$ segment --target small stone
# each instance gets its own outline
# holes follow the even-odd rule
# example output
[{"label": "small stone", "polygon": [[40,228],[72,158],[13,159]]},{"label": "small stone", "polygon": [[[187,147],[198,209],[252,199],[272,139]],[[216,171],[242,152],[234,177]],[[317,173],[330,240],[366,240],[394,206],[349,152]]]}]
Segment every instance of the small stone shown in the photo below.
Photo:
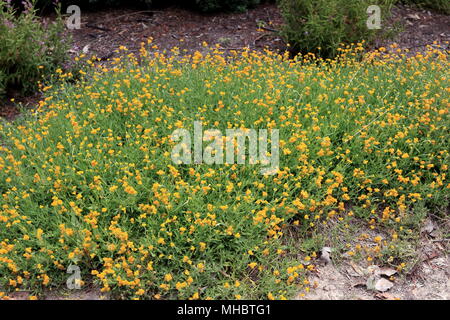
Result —
[{"label": "small stone", "polygon": [[384,279],[386,278],[375,277],[377,276],[373,276],[368,278],[366,286],[367,286],[367,289],[375,291],[383,292],[387,291],[393,287],[394,285],[391,281]]}]

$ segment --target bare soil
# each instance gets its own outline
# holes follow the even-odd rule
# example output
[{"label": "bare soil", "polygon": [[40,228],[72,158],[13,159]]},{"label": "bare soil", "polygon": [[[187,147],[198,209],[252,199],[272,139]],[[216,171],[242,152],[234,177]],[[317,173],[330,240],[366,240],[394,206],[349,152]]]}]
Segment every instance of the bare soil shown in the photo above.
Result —
[{"label": "bare soil", "polygon": [[[324,260],[318,264],[315,271],[309,279],[313,289],[308,292],[300,292],[295,299],[302,300],[423,300],[450,300],[450,247],[448,236],[450,229],[450,219],[444,219],[438,223],[427,218],[423,225],[419,242],[415,246],[413,259],[417,260],[412,269],[406,272],[396,273],[391,277],[383,277],[394,285],[386,291],[379,291],[368,287],[368,283],[378,268],[382,269],[386,266],[378,266],[362,261],[356,261],[348,257],[336,256],[337,253],[331,254],[332,261],[327,264]],[[363,232],[368,234],[372,237],[380,233],[372,230],[364,228],[357,233]],[[336,237],[331,241],[336,243]]]},{"label": "bare soil", "polygon": [[202,14],[174,7],[158,11],[140,11],[112,9],[100,12],[87,12],[82,14],[82,29],[70,31],[75,43],[74,50],[78,52],[87,46],[99,57],[109,57],[119,46],[124,45],[132,52],[138,52],[141,42],[145,42],[150,37],[154,38],[154,44],[158,45],[160,51],[169,50],[175,46],[189,53],[204,49],[202,43],[215,44],[219,43],[222,47],[240,49],[247,47],[254,49],[260,49],[266,47],[283,50],[285,45],[280,37],[270,30],[277,30],[282,21],[280,13],[275,4],[263,4],[244,13],[232,13]]},{"label": "bare soil", "polygon": [[384,27],[399,29],[399,33],[391,39],[378,39],[373,46],[378,47],[384,46],[387,47],[393,43],[398,44],[399,48],[408,49],[413,53],[424,50],[428,44],[435,47],[440,46],[441,49],[446,50],[450,49],[450,16],[438,13],[434,11],[415,8],[402,5],[398,5],[392,8],[391,17],[384,23]]}]

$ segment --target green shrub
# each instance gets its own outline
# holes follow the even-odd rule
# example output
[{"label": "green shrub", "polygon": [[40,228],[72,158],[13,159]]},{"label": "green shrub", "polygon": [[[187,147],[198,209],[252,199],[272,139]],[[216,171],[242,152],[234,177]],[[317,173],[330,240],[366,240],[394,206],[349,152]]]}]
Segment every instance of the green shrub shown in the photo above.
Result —
[{"label": "green shrub", "polygon": [[[65,7],[71,5],[78,5],[83,8],[89,9],[94,8],[105,9],[109,7],[114,7],[118,6],[125,5],[132,7],[136,7],[149,6],[156,2],[160,2],[157,0],[136,0],[132,1],[118,0],[80,0],[76,1],[72,0],[63,0],[59,2]],[[54,0],[38,0],[37,5],[41,8],[48,8],[54,5]]]},{"label": "green shrub", "polygon": [[44,23],[37,17],[33,4],[29,2],[27,9],[19,13],[11,6],[8,3],[0,2],[0,95],[7,87],[13,87],[25,93],[35,89],[37,81],[43,77],[50,75],[65,58],[67,50],[67,41],[61,40],[60,35],[64,27],[63,21],[60,16],[55,22],[49,23]]},{"label": "green shrub", "polygon": [[[117,6],[138,7],[158,7],[172,5],[178,5],[187,7],[191,9],[203,12],[232,11],[244,11],[262,2],[261,0],[138,0],[134,1],[116,0],[83,0],[75,1],[63,0],[59,2],[63,5],[63,8],[73,4],[79,5],[82,9],[87,8],[91,9],[113,7]],[[37,6],[42,9],[47,10],[53,6],[54,0],[37,0]],[[21,1],[16,0],[16,6],[21,7]]]},{"label": "green shrub", "polygon": [[194,0],[194,7],[199,10],[204,12],[221,11],[244,11],[249,8],[253,7],[261,2],[260,0]]},{"label": "green shrub", "polygon": [[2,70],[0,70],[0,96],[2,96],[5,92],[5,86],[6,80],[6,76]]},{"label": "green shrub", "polygon": [[427,8],[433,9],[439,12],[445,13],[446,14],[450,14],[450,1],[448,0],[400,0],[399,2],[406,4],[410,4],[418,6],[418,7]]},{"label": "green shrub", "polygon": [[302,52],[309,52],[318,53],[323,56],[336,56],[338,47],[342,43],[355,43],[365,40],[371,40],[378,30],[369,30],[366,23],[368,18],[367,9],[370,5],[378,5],[382,8],[382,13],[386,14],[394,1],[392,0],[362,0],[358,1],[348,0],[280,0],[279,2],[285,24],[282,30],[282,35],[291,46],[291,51],[295,53]]}]

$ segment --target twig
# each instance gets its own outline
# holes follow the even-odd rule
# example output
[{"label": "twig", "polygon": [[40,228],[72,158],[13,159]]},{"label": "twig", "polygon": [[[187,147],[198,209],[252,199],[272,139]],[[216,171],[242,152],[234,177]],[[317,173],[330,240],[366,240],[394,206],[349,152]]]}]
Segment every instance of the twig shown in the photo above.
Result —
[{"label": "twig", "polygon": [[245,47],[233,47],[223,48],[219,48],[219,50],[246,50],[250,48],[247,46]]},{"label": "twig", "polygon": [[268,34],[263,34],[259,36],[253,41],[253,45],[256,46],[256,42],[262,38],[266,36],[268,36]]},{"label": "twig", "polygon": [[444,218],[440,217],[437,215],[433,213],[429,213],[429,215],[436,219],[447,222],[450,222],[450,219],[448,218]]},{"label": "twig", "polygon": [[225,272],[223,270],[219,270],[220,273],[227,277],[232,277],[229,275]]},{"label": "twig", "polygon": [[87,27],[100,30],[103,31],[112,31],[112,30],[108,28],[102,27],[92,24],[88,23],[87,25],[86,23],[86,27]]},{"label": "twig", "polygon": [[264,30],[278,33],[280,31],[272,28],[271,28],[263,26],[261,27],[260,28]]},{"label": "twig", "polygon": [[133,12],[118,16],[104,21],[104,23],[107,22],[113,21],[121,18],[133,15],[147,13],[155,13],[160,12],[162,11],[149,10],[145,10],[143,11]]},{"label": "twig", "polygon": [[110,52],[110,53],[106,55],[99,58],[101,60],[99,61],[104,61],[109,59],[110,58],[114,55],[114,52]]}]

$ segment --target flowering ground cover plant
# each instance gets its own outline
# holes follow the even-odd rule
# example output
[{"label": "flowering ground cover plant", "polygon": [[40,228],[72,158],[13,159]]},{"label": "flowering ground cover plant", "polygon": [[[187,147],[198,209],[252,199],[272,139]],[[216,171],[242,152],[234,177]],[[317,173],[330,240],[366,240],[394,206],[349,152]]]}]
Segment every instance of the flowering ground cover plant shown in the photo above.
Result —
[{"label": "flowering ground cover plant", "polygon": [[[409,263],[398,249],[413,232],[411,220],[420,212],[448,207],[449,123],[449,102],[448,55],[430,47],[428,52],[411,57],[386,54],[383,49],[363,55],[362,44],[341,49],[341,55],[334,60],[320,60],[310,54],[293,59],[272,52],[230,51],[226,54],[216,47],[184,57],[174,48],[170,55],[164,55],[143,43],[139,60],[125,49],[110,67],[94,65],[84,73],[81,81],[75,84],[63,81],[69,76],[58,69],[60,83],[43,88],[45,96],[36,112],[10,123],[0,122],[0,296],[15,290],[30,290],[37,296],[45,289],[65,286],[68,266],[75,265],[81,269],[81,284],[94,283],[116,298],[284,299],[311,286],[304,277],[312,268],[317,249],[313,247],[301,261],[285,234],[289,227],[306,236],[330,220],[348,224],[356,217],[374,228],[384,228],[389,236],[372,239],[373,246],[347,245],[348,255],[371,261],[380,261],[402,269]],[[174,164],[170,157],[175,142],[169,136],[178,128],[192,129],[195,121],[224,132],[228,128],[279,129],[279,170],[273,175],[262,175],[257,164]]]}]

